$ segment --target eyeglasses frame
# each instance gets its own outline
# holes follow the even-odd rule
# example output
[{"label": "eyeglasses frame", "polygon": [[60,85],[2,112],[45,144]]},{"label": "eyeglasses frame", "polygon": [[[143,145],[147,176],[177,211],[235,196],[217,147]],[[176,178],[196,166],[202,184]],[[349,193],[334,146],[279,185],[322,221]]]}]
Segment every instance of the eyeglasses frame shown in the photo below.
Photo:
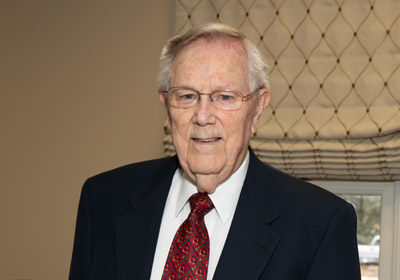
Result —
[{"label": "eyeglasses frame", "polygon": [[[203,93],[193,88],[184,86],[174,86],[176,87],[171,87],[167,90],[161,91],[165,94],[164,95],[168,95],[168,91],[172,90],[173,89],[184,89],[191,90],[198,94],[200,98],[201,95],[209,96],[210,101],[213,102],[212,98],[211,100],[211,95],[217,92],[226,92],[235,93],[241,96],[242,100],[240,105],[237,109],[233,109],[230,111],[238,110],[245,99],[247,99],[253,95],[262,88],[256,88],[253,92],[252,92],[247,95],[243,95],[240,91],[227,89],[223,89],[213,90],[212,92],[208,93]],[[173,106],[169,104],[171,107],[180,108],[187,109],[185,108],[190,108],[194,107],[195,103],[191,106],[187,107],[183,107]],[[166,96],[167,101],[169,97]],[[201,98],[197,99],[200,100],[200,99]],[[225,110],[228,111],[230,110]]]}]

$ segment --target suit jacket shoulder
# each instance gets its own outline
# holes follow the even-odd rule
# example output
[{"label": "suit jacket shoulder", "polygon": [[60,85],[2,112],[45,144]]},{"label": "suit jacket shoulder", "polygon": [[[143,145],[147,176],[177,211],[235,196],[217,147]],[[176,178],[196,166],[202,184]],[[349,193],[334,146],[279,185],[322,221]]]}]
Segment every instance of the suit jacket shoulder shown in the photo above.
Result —
[{"label": "suit jacket shoulder", "polygon": [[251,158],[251,162],[244,187],[244,193],[256,201],[258,205],[264,205],[268,202],[275,210],[280,212],[280,215],[289,214],[292,216],[304,214],[310,218],[312,217],[316,219],[320,217],[325,221],[327,215],[334,215],[340,208],[344,206],[347,202],[333,193],[305,181],[301,180],[274,168],[269,165],[262,162],[254,155]]},{"label": "suit jacket shoulder", "polygon": [[[138,270],[135,265],[139,265],[144,274],[151,266],[151,260],[158,234],[157,224],[161,218],[165,202],[173,176],[178,166],[178,161],[176,157],[172,157],[127,165],[89,178],[83,186],[78,210],[73,253],[70,272],[70,279],[78,280],[82,279],[115,279],[117,272],[121,275],[130,273],[132,269]],[[133,260],[138,256],[138,252],[146,253],[147,259],[143,254],[141,260]],[[144,226],[151,226],[149,235],[144,232]],[[146,279],[139,276],[137,279]],[[149,243],[143,242],[147,239]]]},{"label": "suit jacket shoulder", "polygon": [[90,197],[93,199],[94,203],[100,204],[103,206],[116,201],[118,205],[123,201],[135,204],[140,202],[153,191],[162,183],[167,180],[171,180],[174,173],[178,167],[178,161],[176,157],[171,157],[169,158],[164,158],[135,163],[124,166],[108,171],[99,174],[87,179],[83,187]]}]

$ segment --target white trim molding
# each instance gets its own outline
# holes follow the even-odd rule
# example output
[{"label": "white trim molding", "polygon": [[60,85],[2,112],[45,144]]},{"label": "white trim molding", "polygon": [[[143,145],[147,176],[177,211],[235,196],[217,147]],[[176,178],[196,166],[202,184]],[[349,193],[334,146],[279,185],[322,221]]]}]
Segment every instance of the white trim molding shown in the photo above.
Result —
[{"label": "white trim molding", "polygon": [[313,181],[311,182],[326,189],[336,194],[365,195],[381,195],[381,230],[379,272],[379,280],[393,280],[400,279],[400,267],[398,264],[398,259],[400,262],[400,181],[394,182],[357,182],[335,181]]}]

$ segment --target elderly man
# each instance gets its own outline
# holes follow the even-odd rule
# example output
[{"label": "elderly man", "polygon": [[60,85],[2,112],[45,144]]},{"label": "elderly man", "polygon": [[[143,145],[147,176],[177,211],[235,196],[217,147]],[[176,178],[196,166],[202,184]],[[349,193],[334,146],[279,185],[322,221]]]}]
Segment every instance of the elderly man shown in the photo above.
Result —
[{"label": "elderly man", "polygon": [[78,214],[74,249],[70,274],[70,280],[85,279],[220,279],[266,279],[351,280],[360,279],[356,235],[356,217],[351,205],[324,190],[280,172],[260,162],[248,146],[251,133],[256,131],[261,113],[268,104],[270,97],[266,66],[255,46],[236,30],[221,24],[207,24],[195,28],[183,35],[174,37],[168,41],[162,52],[159,79],[159,97],[167,112],[177,156],[125,166],[88,179],[83,188]]}]

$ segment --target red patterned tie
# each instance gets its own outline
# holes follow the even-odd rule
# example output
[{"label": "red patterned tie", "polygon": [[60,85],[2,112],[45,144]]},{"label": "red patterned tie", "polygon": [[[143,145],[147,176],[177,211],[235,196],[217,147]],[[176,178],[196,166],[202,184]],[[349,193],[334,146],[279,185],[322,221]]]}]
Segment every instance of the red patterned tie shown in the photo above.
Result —
[{"label": "red patterned tie", "polygon": [[201,279],[205,280],[207,276],[209,253],[209,239],[207,229],[204,222],[204,216],[215,207],[207,194],[198,193],[191,196],[189,199],[191,211],[188,217],[178,229],[172,242],[164,270],[162,280],[175,280],[179,279],[190,280],[197,280]]}]

